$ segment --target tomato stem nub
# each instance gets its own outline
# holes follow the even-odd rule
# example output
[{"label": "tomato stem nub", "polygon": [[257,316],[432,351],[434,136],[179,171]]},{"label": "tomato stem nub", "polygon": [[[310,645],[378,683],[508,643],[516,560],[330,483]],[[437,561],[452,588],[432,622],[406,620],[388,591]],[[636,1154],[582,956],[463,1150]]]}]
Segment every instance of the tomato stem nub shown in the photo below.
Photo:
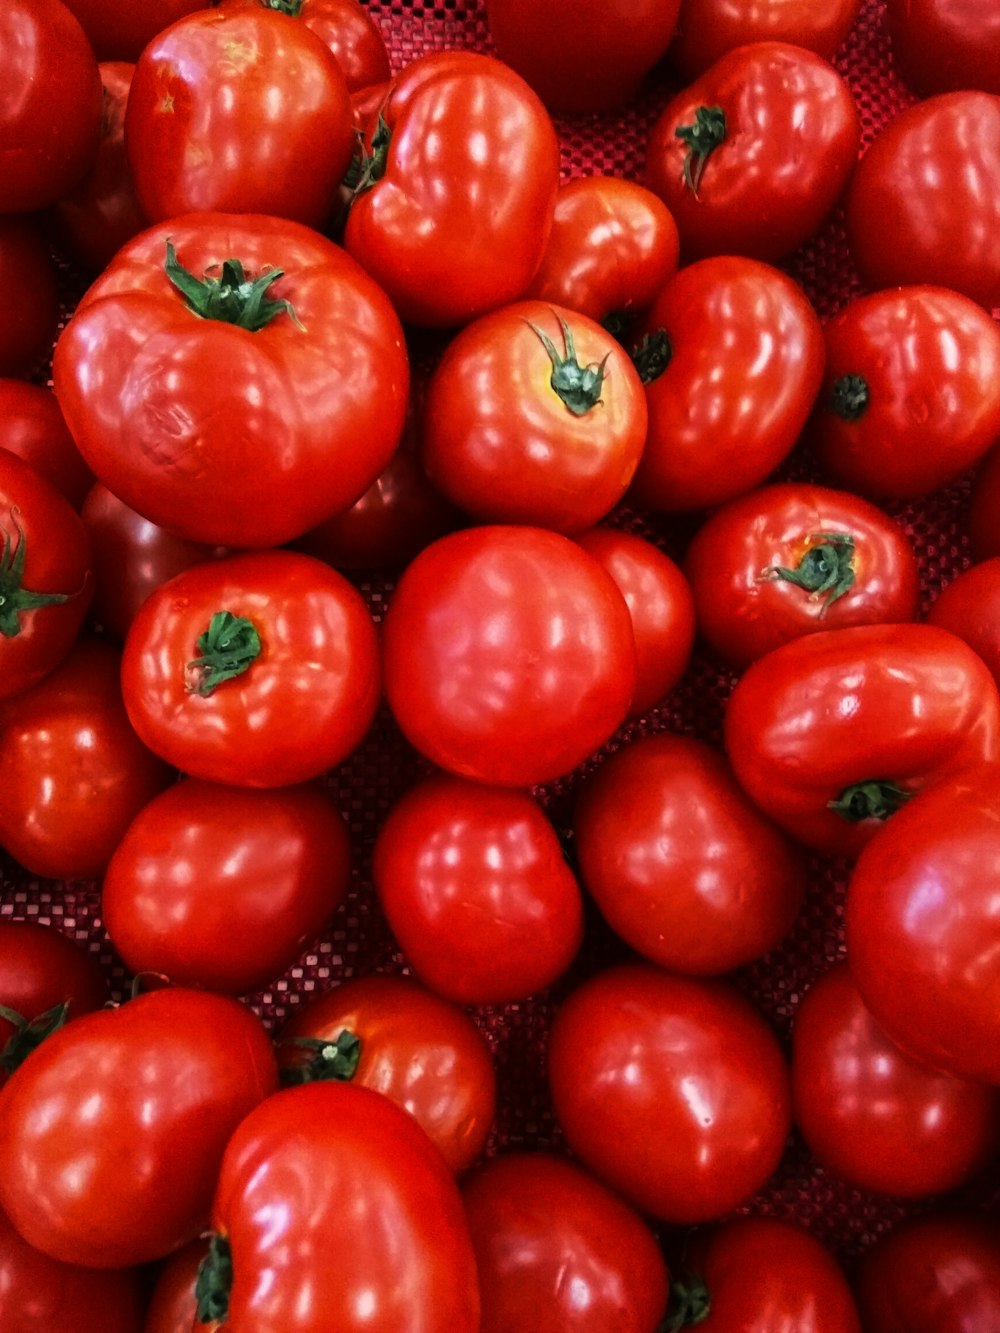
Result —
[{"label": "tomato stem nub", "polygon": [[189,679],[188,690],[205,698],[221,684],[240,675],[248,669],[260,654],[262,645],[258,632],[252,621],[228,611],[220,611],[213,614],[208,627],[196,640],[196,646],[201,655],[186,664]]},{"label": "tomato stem nub", "polygon": [[879,780],[870,780],[847,786],[836,799],[829,802],[827,807],[852,824],[868,819],[886,820],[910,799],[914,792],[904,790],[891,781]]},{"label": "tomato stem nub", "polygon": [[365,148],[363,134],[358,134],[359,148],[353,157],[343,182],[352,192],[352,199],[363,193],[373,186],[385,173],[391,136],[390,128],[380,111],[372,138],[370,151]]},{"label": "tomato stem nub", "polygon": [[609,351],[601,362],[581,366],[577,359],[573,333],[567,322],[560,316],[559,321],[563,334],[565,355],[560,354],[552,341],[544,331],[527,321],[528,325],[541,341],[552,363],[551,387],[571,413],[576,416],[582,416],[601,403],[601,393]]},{"label": "tomato stem nub", "polygon": [[846,421],[858,420],[866,412],[870,399],[870,390],[867,382],[862,375],[852,373],[842,376],[836,380],[832,387],[830,401],[830,407],[837,416]]},{"label": "tomato stem nub", "polygon": [[204,278],[198,279],[178,261],[172,241],[166,240],[167,256],[164,269],[169,280],[184,298],[190,310],[199,318],[212,319],[255,332],[267,327],[280,313],[286,313],[297,326],[301,327],[293,307],[288,300],[272,300],[267,294],[269,287],[284,275],[283,269],[271,269],[254,279],[247,278],[242,261],[231,258],[222,262],[220,278],[212,277],[206,272]]},{"label": "tomato stem nub", "polygon": [[822,601],[820,615],[824,614],[827,608],[852,588],[855,581],[855,568],[854,564],[855,546],[852,536],[846,533],[821,532],[810,536],[808,541],[818,543],[808,549],[796,567],[773,566],[761,572],[761,581],[783,580],[808,592],[810,601]]},{"label": "tomato stem nub", "polygon": [[198,1321],[202,1323],[225,1322],[227,1317],[233,1278],[231,1247],[223,1236],[213,1232],[210,1240],[208,1252],[198,1267],[195,1289]]},{"label": "tomato stem nub", "polygon": [[12,1074],[42,1042],[65,1024],[68,1016],[69,1004],[68,999],[29,1020],[13,1009],[0,1005],[0,1017],[12,1024],[15,1030],[0,1051],[0,1070]]},{"label": "tomato stem nub", "polygon": [[25,612],[47,606],[66,602],[74,594],[34,592],[22,586],[27,544],[26,537],[15,516],[17,509],[11,509],[11,520],[17,532],[17,546],[12,549],[10,534],[5,531],[0,559],[0,633],[6,638],[16,637],[22,629],[21,616]]},{"label": "tomato stem nub", "polygon": [[357,1069],[361,1051],[361,1040],[355,1033],[345,1030],[332,1041],[306,1037],[288,1039],[288,1043],[309,1052],[311,1057],[301,1064],[284,1068],[281,1073],[282,1086],[293,1086],[320,1081],[350,1081]]},{"label": "tomato stem nub", "polygon": [[261,0],[263,6],[282,13],[294,18],[298,17],[301,12],[304,0]]},{"label": "tomato stem nub", "polygon": [[723,107],[717,106],[701,106],[695,109],[695,122],[677,127],[673,133],[688,146],[683,165],[683,181],[696,197],[698,189],[709,155],[725,140],[727,127]]},{"label": "tomato stem nub", "polygon": [[662,1326],[660,1333],[678,1333],[682,1329],[700,1324],[708,1317],[711,1307],[711,1301],[706,1285],[700,1277],[689,1274],[682,1280],[678,1279],[672,1282],[670,1303],[666,1319]]},{"label": "tomato stem nub", "polygon": [[661,329],[654,332],[646,334],[639,343],[634,346],[631,353],[631,358],[644,385],[650,384],[666,370],[672,358],[672,347],[665,330]]}]

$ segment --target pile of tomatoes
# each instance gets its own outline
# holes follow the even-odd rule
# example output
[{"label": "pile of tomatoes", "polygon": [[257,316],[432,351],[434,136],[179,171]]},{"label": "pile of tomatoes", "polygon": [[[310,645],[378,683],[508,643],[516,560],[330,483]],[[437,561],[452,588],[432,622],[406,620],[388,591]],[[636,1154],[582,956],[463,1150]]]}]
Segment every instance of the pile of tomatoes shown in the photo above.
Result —
[{"label": "pile of tomatoes", "polygon": [[8,0],[1,18],[0,273],[10,311],[0,336],[0,1319],[4,1333],[677,1333],[987,1333],[1000,1327],[1000,930],[1000,20],[982,0],[632,0],[463,0],[443,6],[336,0]]}]

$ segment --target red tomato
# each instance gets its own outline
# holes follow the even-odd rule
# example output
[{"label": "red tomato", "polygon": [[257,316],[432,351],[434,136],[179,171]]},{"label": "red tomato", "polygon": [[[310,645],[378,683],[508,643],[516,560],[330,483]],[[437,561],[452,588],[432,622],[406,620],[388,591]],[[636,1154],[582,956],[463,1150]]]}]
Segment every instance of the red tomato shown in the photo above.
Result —
[{"label": "red tomato", "polygon": [[134,62],[148,42],[174,21],[195,10],[206,8],[211,0],[144,0],[140,6],[133,0],[67,0],[68,5],[84,28],[99,60]]},{"label": "red tomato", "polygon": [[887,0],[886,19],[893,59],[907,83],[922,96],[971,89],[1000,95],[1000,8],[980,0]]},{"label": "red tomato", "polygon": [[341,761],[360,743],[373,719],[379,700],[379,650],[375,628],[361,595],[338,573],[308,556],[288,551],[271,550],[242,554],[191,567],[154,591],[140,608],[127,634],[122,661],[122,687],[126,709],[137,732],[151,749],[183,772],[215,782],[255,787],[277,787],[314,778]]},{"label": "red tomato", "polygon": [[336,58],[351,92],[386,82],[390,77],[390,66],[384,40],[375,20],[360,0],[222,0],[218,8],[227,11],[254,6],[261,6],[279,11],[297,19],[323,41]]},{"label": "red tomato", "polygon": [[727,52],[665,106],[651,131],[647,155],[647,184],[669,207],[679,230],[682,256],[687,260],[722,254],[739,254],[770,261],[782,258],[818,232],[831,214],[853,172],[860,141],[860,121],[850,88],[830,63],[807,49],[785,42],[757,41]]},{"label": "red tomato", "polygon": [[763,1185],[780,1160],[790,1127],[789,1071],[775,1035],[744,996],[724,982],[679,977],[645,963],[621,965],[589,978],[558,1009],[550,1032],[549,1073],[554,1110],[570,1147],[595,1174],[640,1209],[674,1223],[694,1223],[720,1216],[749,1198]]},{"label": "red tomato", "polygon": [[970,645],[987,665],[1000,687],[1000,558],[995,557],[965,570],[939,592],[928,614],[928,621],[956,635]]},{"label": "red tomato", "polygon": [[464,1011],[403,976],[373,975],[345,982],[294,1010],[278,1037],[278,1059],[284,1083],[291,1084],[331,1078],[346,1079],[384,1095],[410,1113],[441,1152],[450,1169],[457,1174],[471,1166],[482,1153],[493,1124],[496,1102],[496,1078],[490,1049],[474,1022]]},{"label": "red tomato", "polygon": [[579,532],[604,517],[623,497],[638,465],[646,437],[647,411],[642,381],[625,351],[599,324],[568,309],[538,300],[510,304],[469,324],[450,342],[429,381],[422,434],[422,461],[432,483],[456,505],[479,522],[531,524],[565,533]]},{"label": "red tomato", "polygon": [[480,1333],[650,1333],[659,1327],[668,1298],[668,1271],[656,1240],[643,1219],[613,1193],[568,1160],[540,1153],[512,1153],[493,1159],[473,1173],[462,1186],[462,1197],[477,1262],[483,1310]]},{"label": "red tomato", "polygon": [[40,231],[35,218],[0,215],[0,288],[4,293],[4,318],[0,323],[0,375],[11,376],[31,373],[39,369],[49,353],[56,330],[59,312],[55,264],[47,241]]},{"label": "red tomato", "polygon": [[224,1147],[241,1119],[276,1087],[277,1071],[266,1030],[252,1013],[229,998],[180,989],[161,989],[138,996],[117,1009],[84,1015],[48,1038],[17,1071],[0,1096],[0,1203],[25,1240],[57,1259],[96,1268],[123,1268],[161,1257],[196,1236],[205,1224]]},{"label": "red tomato", "polygon": [[226,1150],[213,1209],[215,1237],[207,1271],[202,1272],[201,1320],[224,1333],[414,1333],[479,1333],[479,1298],[474,1258],[456,1186],[441,1155],[411,1117],[378,1093],[351,1084],[324,1082],[286,1090],[262,1103],[237,1129]]},{"label": "red tomato", "polygon": [[724,256],[683,267],[663,289],[644,322],[651,337],[633,353],[647,387],[649,422],[646,446],[632,485],[635,504],[664,512],[685,512],[723,503],[760,485],[791,451],[807,419],[820,386],[823,369],[823,336],[820,321],[801,288],[780,270],[751,259]]},{"label": "red tomato", "polygon": [[[53,368],[55,387],[68,424],[85,458],[108,489],[150,521],[197,542],[249,547],[287,542],[363,494],[391,456],[402,430],[408,394],[408,362],[400,325],[385,297],[339,247],[307,228],[280,219],[201,214],[146,230],[125,247],[85,296],[57,343]],[[244,281],[253,283],[234,301],[230,283]]]},{"label": "red tomato", "polygon": [[692,80],[731,49],[748,43],[769,40],[794,44],[812,51],[831,61],[854,24],[860,7],[860,0],[682,0],[676,31],[668,52],[669,59],[685,79]]},{"label": "red tomato", "polygon": [[924,786],[1000,757],[1000,699],[987,667],[967,645],[947,631],[923,624],[858,626],[816,633],[783,645],[750,665],[730,696],[725,721],[725,744],[737,779],[758,806],[806,847],[832,854],[855,857],[893,814]]},{"label": "red tomato", "polygon": [[853,494],[802,482],[768,485],[729,502],[706,520],[687,549],[684,566],[694,597],[699,632],[712,650],[740,669],[784,643],[813,632],[863,624],[891,623],[916,619],[919,602],[919,573],[916,555],[901,526],[881,510]]},{"label": "red tomato", "polygon": [[973,482],[966,524],[973,553],[980,560],[1000,555],[1000,447],[995,446],[987,455]]},{"label": "red tomato", "polygon": [[523,998],[551,984],[566,971],[582,942],[583,918],[579,888],[566,863],[555,830],[530,794],[437,775],[409,789],[390,811],[374,843],[372,873],[379,901],[394,935],[417,975],[434,991],[463,1005],[496,1004]]},{"label": "red tomato", "polygon": [[988,1164],[1000,1143],[1000,1089],[934,1072],[910,1059],[882,1031],[863,1002],[846,964],[838,964],[813,984],[796,1009],[792,1059],[793,1112],[798,1127],[812,1152],[824,1166],[859,1188],[907,1198],[919,1198],[957,1188]]},{"label": "red tomato", "polygon": [[141,1333],[192,1333],[199,1327],[196,1323],[197,1302],[195,1292],[198,1270],[208,1251],[207,1238],[199,1238],[167,1258],[160,1266]]},{"label": "red tomato", "polygon": [[66,496],[75,509],[79,509],[94,479],[69,432],[54,394],[50,389],[19,379],[0,378],[0,447],[22,458]]},{"label": "red tomato", "polygon": [[990,309],[1000,304],[1000,251],[994,241],[1000,229],[1000,95],[968,90],[931,97],[900,112],[878,135],[859,164],[846,199],[846,224],[850,251],[867,285],[878,288],[909,284],[931,284],[953,289]]},{"label": "red tomato", "polygon": [[[384,127],[347,219],[343,244],[387,292],[403,321],[434,328],[461,325],[522,295],[539,266],[548,237],[559,177],[559,144],[552,123],[537,97],[516,73],[498,60],[473,52],[441,51],[417,57],[392,81],[380,113]],[[502,257],[502,262],[484,263],[484,255]]]},{"label": "red tomato", "polygon": [[416,557],[401,577],[383,624],[382,642],[386,697],[401,728],[416,749],[444,769],[484,782],[517,787],[548,781],[570,771],[610,737],[628,712],[636,680],[635,647],[628,607],[613,580],[586,552],[562,535],[535,528],[512,525],[469,529],[439,539]]},{"label": "red tomato", "polygon": [[582,880],[611,928],[640,954],[667,969],[693,975],[720,974],[752,962],[780,943],[791,930],[805,895],[805,867],[801,858],[774,826],[764,819],[740,789],[723,757],[698,740],[667,734],[643,737],[613,754],[583,787],[574,811],[574,842]]}]

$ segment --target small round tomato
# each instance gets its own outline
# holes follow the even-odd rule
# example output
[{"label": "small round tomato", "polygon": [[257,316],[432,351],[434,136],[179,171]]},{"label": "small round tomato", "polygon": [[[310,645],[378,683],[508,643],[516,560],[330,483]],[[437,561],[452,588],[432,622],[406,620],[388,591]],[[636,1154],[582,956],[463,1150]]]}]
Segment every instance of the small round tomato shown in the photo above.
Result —
[{"label": "small round tomato", "polygon": [[1000,95],[1000,8],[980,0],[887,0],[886,19],[893,59],[906,82],[922,96],[972,89]]},{"label": "small round tomato", "polygon": [[222,0],[218,7],[224,11],[240,9],[255,5],[273,9],[297,19],[314,33],[331,51],[341,68],[350,93],[384,83],[390,78],[390,65],[384,39],[374,17],[360,0]]},{"label": "small round tomato", "polygon": [[50,248],[34,217],[0,216],[0,288],[4,293],[4,317],[0,324],[0,376],[14,376],[31,373],[39,369],[49,353],[56,331],[59,313],[56,267]]},{"label": "small round tomato", "polygon": [[748,43],[769,40],[791,43],[831,60],[850,31],[859,12],[860,0],[682,0],[676,31],[668,51],[669,60],[685,79],[693,80],[728,51]]},{"label": "small round tomato", "polygon": [[62,492],[76,509],[80,508],[94,480],[69,431],[54,393],[48,388],[19,379],[0,378],[0,447],[20,457]]},{"label": "small round tomato", "polygon": [[963,571],[939,592],[927,616],[928,622],[949,631],[969,644],[989,668],[1000,688],[1000,557],[992,557]]}]

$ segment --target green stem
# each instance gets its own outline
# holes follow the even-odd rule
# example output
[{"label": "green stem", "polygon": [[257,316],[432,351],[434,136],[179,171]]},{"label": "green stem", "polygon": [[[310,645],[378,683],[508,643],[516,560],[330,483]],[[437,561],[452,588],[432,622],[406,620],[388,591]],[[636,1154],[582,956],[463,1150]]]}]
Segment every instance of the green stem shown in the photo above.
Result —
[{"label": "green stem", "polygon": [[392,136],[388,124],[380,112],[372,139],[370,152],[364,145],[363,136],[358,136],[359,145],[345,176],[344,183],[352,192],[352,196],[356,197],[369,189],[382,178],[386,170],[389,148]]},{"label": "green stem", "polygon": [[21,616],[26,612],[51,605],[62,604],[77,593],[43,593],[30,590],[23,586],[24,569],[27,551],[27,537],[17,521],[18,507],[12,507],[10,517],[17,534],[17,546],[12,548],[11,535],[5,531],[0,559],[0,635],[6,638],[16,637],[22,630]]},{"label": "green stem", "polygon": [[326,1041],[316,1038],[291,1038],[287,1043],[310,1053],[309,1059],[302,1063],[282,1069],[281,1080],[283,1086],[291,1086],[320,1081],[349,1081],[355,1075],[361,1052],[361,1040],[353,1033],[345,1030],[333,1041]]},{"label": "green stem", "polygon": [[644,385],[648,385],[660,376],[668,367],[672,358],[672,347],[665,330],[661,329],[651,333],[646,334],[638,344],[633,347],[631,358]]},{"label": "green stem", "polygon": [[763,571],[760,577],[764,581],[783,580],[808,592],[810,601],[822,601],[823,606],[820,614],[852,588],[855,581],[855,545],[851,534],[822,532],[810,536],[807,540],[817,543],[808,549],[796,567],[775,566]]},{"label": "green stem", "polygon": [[886,820],[910,799],[914,792],[904,790],[891,781],[869,780],[847,786],[836,799],[829,802],[827,807],[851,823],[858,823],[868,819]]},{"label": "green stem", "polygon": [[227,1239],[214,1232],[210,1239],[208,1252],[198,1268],[195,1289],[198,1321],[202,1323],[226,1322],[233,1279],[233,1269],[231,1249]]},{"label": "green stem", "polygon": [[723,107],[717,106],[699,106],[695,112],[695,122],[675,128],[675,136],[683,141],[689,148],[684,160],[683,173],[685,183],[692,193],[696,195],[709,155],[725,140],[727,128]]},{"label": "green stem", "polygon": [[551,339],[544,331],[528,321],[528,325],[541,341],[549,357],[552,367],[550,386],[570,412],[576,416],[583,416],[601,402],[601,393],[609,352],[599,364],[592,363],[585,366],[578,363],[573,332],[569,324],[560,316],[559,321],[563,334],[565,355],[560,353]]},{"label": "green stem", "polygon": [[846,421],[856,421],[866,412],[870,399],[870,391],[868,383],[863,376],[856,374],[847,374],[837,379],[831,388],[830,407],[837,416]]},{"label": "green stem", "polygon": [[12,1074],[42,1042],[65,1024],[69,1009],[69,1001],[64,1001],[30,1020],[11,1008],[0,1005],[0,1017],[14,1026],[14,1031],[0,1050],[0,1070]]},{"label": "green stem", "polygon": [[690,1274],[671,1283],[671,1298],[667,1316],[658,1333],[678,1333],[682,1329],[700,1324],[708,1317],[711,1307],[711,1301],[706,1285],[700,1277]]},{"label": "green stem", "polygon": [[298,18],[301,12],[304,0],[260,0],[262,6],[282,13],[294,18]]},{"label": "green stem", "polygon": [[254,279],[247,278],[242,262],[231,258],[223,262],[219,279],[206,274],[201,280],[197,278],[178,261],[172,241],[166,241],[167,256],[164,267],[168,279],[184,298],[190,310],[200,318],[217,320],[254,332],[260,331],[282,313],[286,313],[297,326],[301,327],[291,303],[286,300],[272,300],[267,294],[272,284],[283,276],[283,269],[272,269]]},{"label": "green stem", "polygon": [[203,697],[210,695],[219,685],[244,673],[259,656],[262,646],[258,632],[252,621],[227,611],[218,611],[212,617],[208,627],[198,638],[195,644],[201,655],[187,663],[189,691]]}]

